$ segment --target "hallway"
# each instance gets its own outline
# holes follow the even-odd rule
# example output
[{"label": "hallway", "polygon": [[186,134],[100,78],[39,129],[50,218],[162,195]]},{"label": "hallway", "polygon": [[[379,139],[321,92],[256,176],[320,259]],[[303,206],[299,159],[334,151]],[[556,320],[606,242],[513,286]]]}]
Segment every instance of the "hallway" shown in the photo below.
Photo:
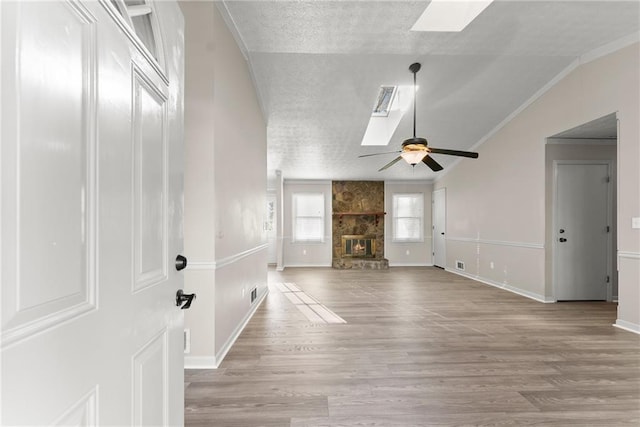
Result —
[{"label": "hallway", "polygon": [[[185,374],[185,426],[331,426],[354,425],[385,426],[478,425],[635,425],[640,419],[640,337],[612,326],[616,317],[616,304],[595,302],[544,304],[431,267],[414,267],[376,271],[336,270],[328,268],[289,268],[283,272],[269,271],[269,294],[217,370],[187,370]],[[311,323],[278,288],[277,283],[292,283],[345,320],[346,324]]]}]

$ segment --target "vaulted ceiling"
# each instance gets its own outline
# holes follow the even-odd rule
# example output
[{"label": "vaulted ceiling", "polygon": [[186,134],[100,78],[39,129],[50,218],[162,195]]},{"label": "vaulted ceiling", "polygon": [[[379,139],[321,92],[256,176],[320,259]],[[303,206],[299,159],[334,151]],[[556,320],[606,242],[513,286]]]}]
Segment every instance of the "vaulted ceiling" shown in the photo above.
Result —
[{"label": "vaulted ceiling", "polygon": [[[268,155],[267,164],[270,173],[280,169],[285,179],[321,179],[422,180],[434,178],[438,175],[421,163],[414,168],[402,162],[382,172],[376,170],[394,158],[394,154],[357,158],[363,154],[398,150],[404,139],[412,136],[412,114],[405,114],[388,146],[362,147],[361,143],[380,85],[410,85],[413,78],[407,67],[415,61],[423,64],[417,76],[419,88],[417,99],[417,135],[427,138],[433,147],[466,150],[474,147],[516,110],[582,56],[604,47],[637,40],[640,29],[640,1],[592,1],[558,0],[546,1],[496,0],[462,32],[415,32],[409,30],[428,5],[429,1],[334,1],[312,0],[282,1],[219,1],[218,6],[247,58],[267,124]],[[433,155],[446,169],[458,158],[442,155]],[[474,160],[462,159],[456,168]]]}]

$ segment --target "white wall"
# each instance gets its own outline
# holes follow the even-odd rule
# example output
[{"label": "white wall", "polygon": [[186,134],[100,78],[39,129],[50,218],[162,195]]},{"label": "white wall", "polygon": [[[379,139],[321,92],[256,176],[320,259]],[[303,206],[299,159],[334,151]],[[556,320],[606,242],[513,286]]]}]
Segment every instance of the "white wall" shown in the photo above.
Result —
[{"label": "white wall", "polygon": [[640,217],[640,183],[639,74],[640,44],[635,43],[598,59],[584,57],[575,62],[573,69],[503,126],[497,130],[479,147],[480,157],[474,161],[464,160],[435,183],[435,188],[447,187],[447,268],[453,270],[456,258],[466,262],[468,275],[542,300],[551,298],[545,276],[546,248],[545,242],[545,140],[550,136],[614,112],[619,120],[618,169],[618,233],[619,302],[617,325],[640,332],[640,229],[631,229],[631,217]]},{"label": "white wall", "polygon": [[[281,233],[283,245],[283,267],[307,267],[309,266],[330,267],[332,264],[332,186],[331,181],[292,181],[284,180],[284,193],[282,214],[283,220],[283,225]],[[306,243],[292,242],[292,194],[300,192],[321,193],[325,194],[325,227],[324,231],[325,237],[324,242],[320,243]]]},{"label": "white wall", "polygon": [[[185,291],[197,293],[197,299],[185,315],[185,327],[191,330],[191,352],[185,356],[185,366],[190,367],[217,367],[267,291],[266,235],[264,229],[266,190],[266,128],[247,64],[213,2],[180,2],[185,17],[186,49],[185,98],[185,137],[186,153],[185,176],[185,254],[189,260],[189,266],[185,271]],[[250,303],[250,292],[255,286],[258,290],[258,301]],[[237,157],[238,151],[243,153],[242,160]]]},{"label": "white wall", "polygon": [[[385,191],[385,258],[388,258],[390,267],[401,266],[424,266],[433,265],[432,252],[432,197],[433,185],[431,182],[411,181],[405,182],[397,181],[385,181]],[[393,242],[392,237],[393,203],[393,194],[398,193],[422,193],[424,197],[424,220],[423,225],[424,241],[419,243]]]}]

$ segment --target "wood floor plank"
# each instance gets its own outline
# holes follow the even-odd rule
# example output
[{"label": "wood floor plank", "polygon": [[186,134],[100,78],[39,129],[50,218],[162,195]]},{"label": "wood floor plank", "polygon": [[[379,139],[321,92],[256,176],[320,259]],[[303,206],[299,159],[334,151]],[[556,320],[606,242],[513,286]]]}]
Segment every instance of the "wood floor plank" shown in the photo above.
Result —
[{"label": "wood floor plank", "polygon": [[[328,268],[288,268],[284,272],[268,271],[271,290],[217,370],[185,370],[185,425],[190,426],[406,426],[611,426],[640,425],[640,336],[613,327],[616,317],[616,304],[595,302],[544,304],[434,268],[418,267],[373,271],[335,270]],[[348,323],[342,324],[319,324],[308,321],[282,292],[303,291]]]}]

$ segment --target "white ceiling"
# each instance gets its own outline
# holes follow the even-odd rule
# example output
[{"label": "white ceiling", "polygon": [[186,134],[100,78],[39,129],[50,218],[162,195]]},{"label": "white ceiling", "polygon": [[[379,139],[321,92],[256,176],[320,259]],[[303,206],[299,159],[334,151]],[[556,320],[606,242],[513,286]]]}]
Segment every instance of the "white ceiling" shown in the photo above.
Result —
[{"label": "white ceiling", "polygon": [[[581,56],[603,46],[638,34],[640,27],[640,1],[586,1],[564,0],[543,1],[497,0],[461,33],[410,32],[410,28],[428,5],[428,1],[333,1],[311,0],[283,1],[226,1],[217,4],[247,57],[267,123],[268,154],[267,165],[270,174],[279,169],[285,179],[322,179],[423,180],[438,176],[421,163],[414,170],[403,161],[382,172],[376,170],[394,158],[392,154],[362,158],[358,155],[399,149],[402,141],[412,135],[412,113],[406,114],[387,147],[364,147],[360,146],[380,84],[411,85],[412,75],[407,69],[412,62],[422,62],[422,70],[418,73],[417,136],[426,137],[432,147],[468,150],[474,146],[527,100]],[[442,155],[433,155],[445,168],[458,158]],[[464,158],[457,167],[474,160]]]}]

